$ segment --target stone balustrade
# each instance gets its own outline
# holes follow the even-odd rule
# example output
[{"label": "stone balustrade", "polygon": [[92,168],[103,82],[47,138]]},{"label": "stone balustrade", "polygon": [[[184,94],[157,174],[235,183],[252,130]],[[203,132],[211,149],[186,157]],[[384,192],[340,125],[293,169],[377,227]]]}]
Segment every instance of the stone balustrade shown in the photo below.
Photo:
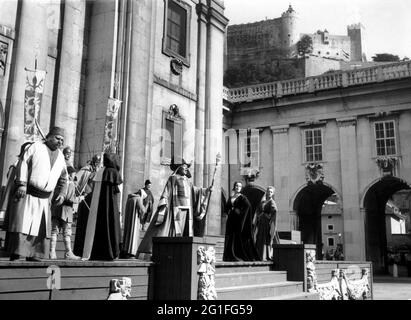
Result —
[{"label": "stone balustrade", "polygon": [[411,61],[399,62],[352,70],[338,71],[317,76],[304,78],[295,79],[265,83],[236,88],[223,88],[223,98],[232,103],[250,101],[274,97],[279,98],[283,96],[305,93],[311,93],[316,91],[325,90],[342,87],[347,87],[359,85],[386,81],[411,77]]}]

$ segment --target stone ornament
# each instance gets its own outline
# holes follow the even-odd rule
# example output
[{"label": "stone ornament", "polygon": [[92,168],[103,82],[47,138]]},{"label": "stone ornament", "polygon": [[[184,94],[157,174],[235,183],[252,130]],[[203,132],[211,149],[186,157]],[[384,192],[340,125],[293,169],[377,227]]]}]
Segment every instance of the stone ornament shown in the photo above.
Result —
[{"label": "stone ornament", "polygon": [[8,43],[1,41],[0,42],[0,76],[4,76],[5,75],[7,59],[8,51]]},{"label": "stone ornament", "polygon": [[323,166],[321,163],[310,163],[305,166],[305,170],[306,180],[309,184],[321,183],[324,179]]},{"label": "stone ornament", "polygon": [[376,162],[379,168],[382,172],[386,174],[393,175],[394,171],[395,167],[396,168],[399,161],[398,157],[392,156],[379,156],[376,160]]},{"label": "stone ornament", "polygon": [[307,288],[308,292],[317,292],[317,278],[315,268],[315,254],[316,254],[315,250],[306,250],[306,260],[307,280]]},{"label": "stone ornament", "polygon": [[182,73],[183,62],[180,59],[174,58],[170,60],[170,68],[173,74],[178,76],[179,75]]},{"label": "stone ornament", "polygon": [[127,277],[123,277],[120,279],[114,279],[110,280],[110,288],[109,295],[107,299],[108,300],[126,300],[128,299],[126,298],[131,296],[131,278]]},{"label": "stone ornament", "polygon": [[217,300],[217,294],[215,286],[215,262],[216,260],[215,255],[215,251],[214,247],[209,247],[207,251],[204,246],[199,246],[197,252],[197,263],[199,266],[197,273],[199,274],[198,287],[197,300]]}]

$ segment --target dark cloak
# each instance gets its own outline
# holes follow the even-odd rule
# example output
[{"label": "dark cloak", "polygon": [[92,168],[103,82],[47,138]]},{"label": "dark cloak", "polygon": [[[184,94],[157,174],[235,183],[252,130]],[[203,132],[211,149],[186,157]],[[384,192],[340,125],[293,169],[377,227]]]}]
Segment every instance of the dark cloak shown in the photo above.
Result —
[{"label": "dark cloak", "polygon": [[223,261],[258,261],[259,257],[253,241],[252,228],[252,214],[251,205],[247,198],[243,195],[239,195],[232,205],[230,198],[228,201],[226,207],[228,214],[226,225],[225,241],[223,257]]},{"label": "dark cloak", "polygon": [[[95,195],[93,194],[93,199],[96,195],[98,198],[98,203],[96,215],[94,236],[92,242],[92,247],[90,256],[90,260],[112,260],[118,257],[120,252],[120,242],[121,236],[119,207],[118,200],[118,196],[120,192],[118,186],[123,182],[119,172],[119,168],[117,156],[114,154],[104,154],[104,167],[101,182],[96,180],[96,183],[102,183],[100,188],[95,187],[93,192],[100,189],[100,193]],[[86,242],[88,230],[86,230]]]}]

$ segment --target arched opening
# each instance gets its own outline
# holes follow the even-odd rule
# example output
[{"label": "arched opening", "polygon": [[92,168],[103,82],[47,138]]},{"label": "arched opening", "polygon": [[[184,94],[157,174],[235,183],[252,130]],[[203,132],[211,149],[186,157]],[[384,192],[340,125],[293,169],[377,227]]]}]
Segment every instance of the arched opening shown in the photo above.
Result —
[{"label": "arched opening", "polygon": [[[402,194],[409,198],[409,194],[410,186],[404,181],[395,177],[390,176],[382,178],[371,186],[366,193],[364,198],[365,222],[366,259],[373,262],[373,272],[379,274],[384,273],[388,273],[389,265],[388,249],[393,245],[393,239],[390,225],[387,231],[387,221],[391,220],[390,216],[396,212],[400,212],[398,208],[400,207],[409,220],[409,201],[404,204],[399,204],[399,200],[403,199]],[[408,234],[403,240],[407,240],[411,243],[410,235]],[[402,218],[401,212],[398,216]],[[408,228],[410,228],[408,221]]]},{"label": "arched opening", "polygon": [[243,188],[242,193],[246,196],[250,203],[252,208],[252,211],[253,217],[255,212],[265,193],[265,191],[263,188],[253,184],[248,184]]},{"label": "arched opening", "polygon": [[330,187],[322,183],[311,183],[302,189],[295,198],[293,206],[293,210],[295,211],[298,218],[298,229],[301,233],[301,242],[308,244],[315,244],[317,248],[317,259],[322,259],[322,254],[321,256],[323,239],[322,230],[322,219],[321,214],[324,203],[328,198],[335,194],[335,191]]}]

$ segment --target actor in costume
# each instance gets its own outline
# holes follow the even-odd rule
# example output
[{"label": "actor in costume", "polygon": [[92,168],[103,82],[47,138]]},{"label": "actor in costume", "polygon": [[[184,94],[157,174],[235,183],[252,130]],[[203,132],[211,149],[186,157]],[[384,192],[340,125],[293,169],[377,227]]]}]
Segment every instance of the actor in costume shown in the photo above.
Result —
[{"label": "actor in costume", "polygon": [[253,224],[255,228],[254,231],[254,235],[255,245],[261,261],[272,260],[273,251],[272,244],[279,244],[279,238],[276,226],[277,208],[274,198],[275,189],[273,186],[269,186],[266,191],[266,193],[256,211],[254,218]]},{"label": "actor in costume", "polygon": [[84,200],[79,203],[77,210],[77,216],[75,238],[74,246],[73,250],[74,254],[78,256],[82,256],[83,252],[85,234],[87,225],[88,216],[92,198],[92,193],[94,185],[94,181],[93,180],[96,174],[98,168],[100,168],[101,162],[101,154],[97,154],[92,157],[92,159],[87,165],[81,168],[76,175],[77,186],[76,187],[76,196],[84,196]]},{"label": "actor in costume", "polygon": [[46,257],[48,253],[46,240],[50,237],[51,223],[51,219],[49,207],[49,200],[57,184],[61,193],[55,197],[54,201],[56,205],[61,205],[64,200],[64,196],[67,186],[67,171],[63,153],[58,149],[62,146],[64,133],[62,128],[57,127],[53,127],[46,137],[46,141],[36,142],[30,145],[24,152],[22,158],[16,171],[15,186],[15,191],[13,194],[13,201],[10,201],[8,208],[8,217],[7,221],[8,239],[7,249],[10,254],[10,260],[15,260],[25,256],[27,261],[40,261],[40,259]]},{"label": "actor in costume", "polygon": [[229,199],[226,206],[228,216],[226,224],[225,242],[224,245],[223,261],[254,261],[258,260],[258,254],[253,241],[252,232],[252,217],[251,206],[246,196],[241,194],[242,186],[241,182],[238,181],[234,183],[232,196]]},{"label": "actor in costume", "polygon": [[97,171],[94,181],[94,186],[93,193],[87,225],[82,258],[85,260],[113,260],[119,257],[120,250],[120,241],[121,233],[120,226],[119,195],[120,191],[118,187],[123,182],[119,170],[119,161],[117,155],[105,153],[103,159],[103,168]]},{"label": "actor in costume", "polygon": [[182,158],[182,162],[177,164],[173,160],[169,168],[174,172],[168,179],[166,185],[162,194],[156,211],[141,243],[138,249],[137,256],[141,253],[152,254],[152,237],[158,237],[202,236],[204,231],[201,227],[201,223],[205,217],[208,197],[212,188],[202,188],[193,186],[189,179],[191,175],[189,171],[190,164],[186,163]]},{"label": "actor in costume", "polygon": [[52,213],[52,225],[50,247],[50,259],[57,259],[56,251],[56,247],[58,235],[61,229],[63,234],[63,238],[65,249],[65,259],[74,260],[78,260],[81,258],[73,254],[71,247],[71,241],[73,216],[74,212],[73,205],[75,203],[79,203],[84,197],[82,196],[76,197],[75,190],[76,185],[74,180],[76,171],[71,165],[67,169],[69,177],[67,191],[64,197],[64,201],[62,205],[52,205],[51,209]]},{"label": "actor in costume", "polygon": [[67,167],[72,166],[73,166],[72,162],[70,160],[72,153],[71,147],[67,146],[62,150],[63,154],[66,164]]},{"label": "actor in costume", "polygon": [[124,220],[123,250],[124,258],[131,258],[135,256],[137,252],[139,239],[140,239],[140,229],[144,231],[144,226],[146,222],[150,222],[153,209],[154,198],[150,190],[151,186],[150,180],[145,180],[145,187],[132,194],[129,194],[126,205]]}]

